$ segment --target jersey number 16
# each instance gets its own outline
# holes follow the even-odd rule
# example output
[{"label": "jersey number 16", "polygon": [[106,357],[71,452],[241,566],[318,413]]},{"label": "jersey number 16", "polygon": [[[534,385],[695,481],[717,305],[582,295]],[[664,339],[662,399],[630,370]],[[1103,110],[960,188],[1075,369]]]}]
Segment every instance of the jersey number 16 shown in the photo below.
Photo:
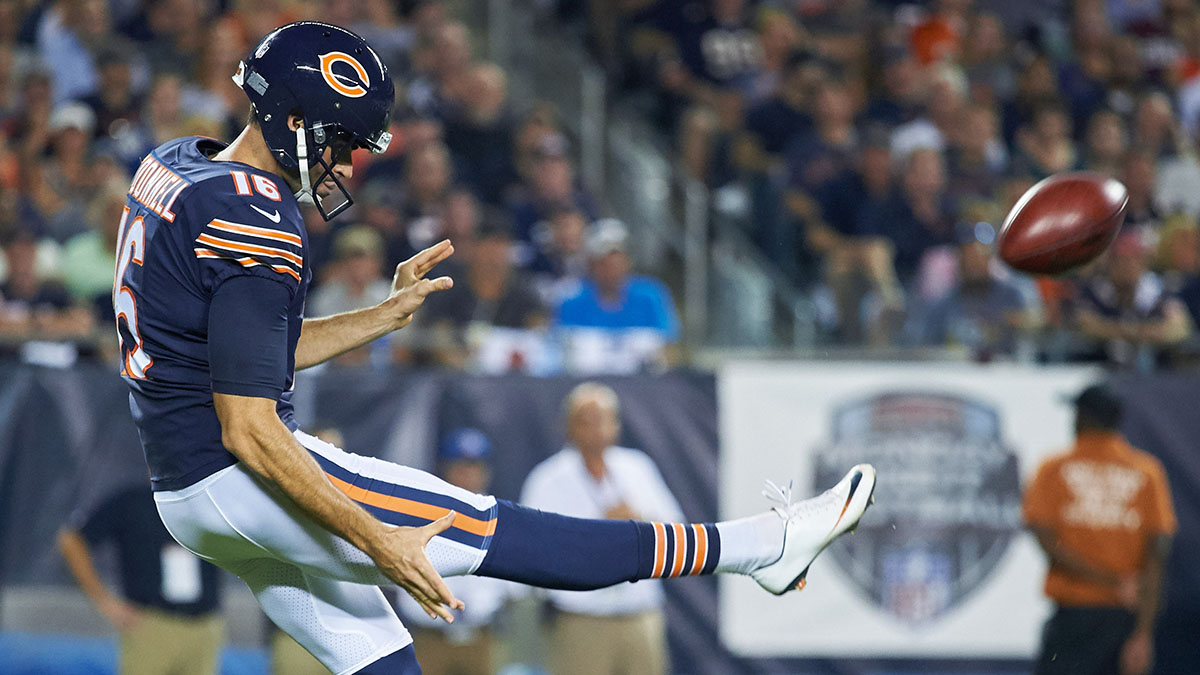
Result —
[{"label": "jersey number 16", "polygon": [[[118,335],[123,358],[122,374],[137,379],[144,379],[146,371],[152,366],[153,361],[143,348],[143,341],[138,328],[137,302],[127,282],[126,274],[130,264],[142,266],[145,252],[145,224],[141,215],[129,220],[129,207],[125,207],[118,234],[118,241],[116,274],[113,289],[113,304],[116,317]],[[132,342],[127,342],[125,335],[119,327],[123,319]]]}]

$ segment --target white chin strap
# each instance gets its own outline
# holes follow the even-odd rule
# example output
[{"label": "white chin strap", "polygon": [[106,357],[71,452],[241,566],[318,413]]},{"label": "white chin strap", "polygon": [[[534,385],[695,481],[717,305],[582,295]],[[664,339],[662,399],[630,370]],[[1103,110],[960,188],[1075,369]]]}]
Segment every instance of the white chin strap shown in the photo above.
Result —
[{"label": "white chin strap", "polygon": [[296,152],[300,176],[301,188],[294,195],[298,202],[306,204],[315,204],[315,197],[312,190],[307,150],[305,128],[301,126],[296,129]]}]

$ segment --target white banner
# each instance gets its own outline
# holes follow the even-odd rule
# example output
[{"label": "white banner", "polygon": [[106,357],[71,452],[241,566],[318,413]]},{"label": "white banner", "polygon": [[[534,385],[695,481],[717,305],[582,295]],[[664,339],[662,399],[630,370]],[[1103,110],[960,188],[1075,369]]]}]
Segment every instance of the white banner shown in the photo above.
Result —
[{"label": "white banner", "polygon": [[1067,399],[1100,376],[1094,369],[1038,368],[1011,365],[751,362],[727,364],[717,377],[721,443],[720,504],[722,519],[741,516],[763,510],[762,479],[794,479],[796,494],[808,497],[834,484],[850,466],[867,460],[879,470],[875,505],[864,518],[857,533],[835,543],[811,566],[806,589],[777,598],[767,595],[749,578],[725,576],[720,581],[720,630],[723,641],[734,652],[745,656],[987,658],[1026,658],[1034,655],[1049,606],[1041,591],[1047,564],[1034,539],[1020,527],[1020,490],[1042,457],[1065,448],[1072,439],[1073,410]]}]

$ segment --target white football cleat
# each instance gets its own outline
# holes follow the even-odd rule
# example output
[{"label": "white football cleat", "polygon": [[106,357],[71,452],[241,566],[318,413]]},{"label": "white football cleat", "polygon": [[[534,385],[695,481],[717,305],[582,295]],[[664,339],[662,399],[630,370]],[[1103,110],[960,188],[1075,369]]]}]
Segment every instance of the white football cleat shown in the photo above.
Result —
[{"label": "white football cleat", "polygon": [[784,521],[785,530],[782,553],[778,559],[751,572],[751,576],[766,590],[776,595],[804,588],[809,567],[813,561],[828,545],[845,532],[854,530],[867,507],[872,503],[877,471],[869,464],[860,464],[853,467],[837,485],[818,496],[798,502],[791,502],[791,487],[782,488],[769,481],[767,486],[775,492],[764,490],[763,495],[782,504],[771,509]]}]

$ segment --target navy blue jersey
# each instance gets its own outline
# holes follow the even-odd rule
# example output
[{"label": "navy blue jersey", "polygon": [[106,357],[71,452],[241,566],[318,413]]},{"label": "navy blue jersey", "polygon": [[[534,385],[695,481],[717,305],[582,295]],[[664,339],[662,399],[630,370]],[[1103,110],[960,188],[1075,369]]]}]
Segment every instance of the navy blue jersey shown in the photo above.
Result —
[{"label": "navy blue jersey", "polygon": [[[181,138],[162,145],[144,159],[132,182],[120,231],[113,299],[122,354],[122,376],[131,388],[130,407],[139,430],[154,490],[176,490],[237,462],[221,443],[221,427],[213,406],[213,392],[274,398],[281,421],[295,430],[290,401],[295,348],[300,335],[304,301],[311,274],[305,262],[306,236],[297,202],[281,177],[244,164],[210,160],[225,145],[206,138]],[[238,280],[226,288],[242,288],[247,277],[282,300],[278,315],[286,336],[286,354],[269,354],[265,360],[277,359],[278,367],[268,373],[222,374],[212,367],[209,335],[211,302],[222,284]],[[242,348],[253,351],[266,348],[255,335],[248,335]]]}]

